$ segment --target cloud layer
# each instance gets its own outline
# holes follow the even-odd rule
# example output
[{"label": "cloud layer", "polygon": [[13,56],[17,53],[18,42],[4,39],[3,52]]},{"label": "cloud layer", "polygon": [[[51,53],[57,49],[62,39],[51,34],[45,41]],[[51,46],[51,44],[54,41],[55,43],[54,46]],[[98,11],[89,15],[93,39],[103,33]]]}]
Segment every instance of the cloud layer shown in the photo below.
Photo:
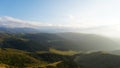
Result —
[{"label": "cloud layer", "polygon": [[[45,30],[49,31],[64,32],[80,32],[89,33],[100,34],[108,36],[114,36],[118,37],[119,36],[120,38],[120,24],[118,23],[113,23],[109,24],[109,23],[102,24],[102,25],[98,23],[98,24],[96,23],[92,25],[91,23],[91,26],[88,22],[88,25],[85,21],[84,24],[81,24],[78,22],[73,21],[69,23],[65,24],[62,24],[58,23],[60,24],[45,23],[32,21],[28,21],[14,18],[13,17],[5,16],[4,17],[0,17],[0,27],[15,28],[32,28],[39,29],[44,31]],[[72,19],[76,17],[72,16],[70,16],[71,19],[72,17]]]},{"label": "cloud layer", "polygon": [[36,28],[40,26],[49,26],[49,24],[44,24],[36,22],[31,21],[27,21],[15,18],[7,16],[3,16],[5,17],[0,17],[0,26],[3,27],[16,28],[21,28],[25,27],[28,28],[26,27],[32,28]]}]

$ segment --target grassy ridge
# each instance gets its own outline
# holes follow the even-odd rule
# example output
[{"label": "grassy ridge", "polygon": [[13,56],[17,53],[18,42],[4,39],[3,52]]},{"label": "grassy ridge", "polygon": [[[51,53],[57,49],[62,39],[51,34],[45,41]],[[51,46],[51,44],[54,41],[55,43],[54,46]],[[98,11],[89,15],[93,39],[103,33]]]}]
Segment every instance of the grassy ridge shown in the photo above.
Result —
[{"label": "grassy ridge", "polygon": [[[55,68],[60,68],[63,64],[63,67],[70,66],[66,64],[65,66],[65,63],[70,61],[69,60],[67,57],[61,55],[57,55],[60,53],[57,54],[56,52],[55,54],[48,52],[50,53],[39,53],[33,52],[35,53],[31,52],[27,52],[20,50],[8,48],[1,48],[0,51],[0,67],[4,67],[8,68],[12,67],[13,68],[39,68],[37,67],[46,68],[52,68],[50,67]],[[48,60],[46,62],[46,59],[50,59]],[[49,58],[46,57],[50,56],[49,57]],[[59,65],[60,63],[60,67]]]}]

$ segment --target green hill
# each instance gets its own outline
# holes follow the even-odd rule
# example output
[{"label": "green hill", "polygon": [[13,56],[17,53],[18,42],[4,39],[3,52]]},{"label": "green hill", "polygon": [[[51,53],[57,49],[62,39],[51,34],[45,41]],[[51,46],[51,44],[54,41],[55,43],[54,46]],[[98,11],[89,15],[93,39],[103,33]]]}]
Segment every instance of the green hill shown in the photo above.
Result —
[{"label": "green hill", "polygon": [[[110,39],[102,36],[86,34],[74,33],[66,33],[60,34],[54,33],[56,34],[42,33],[33,33],[29,34],[25,33],[17,34],[4,33],[0,33],[0,67],[13,68],[118,68],[120,67],[119,62],[120,64],[120,56],[106,53],[97,52],[93,52],[91,51],[103,50],[110,50],[115,49],[114,47],[119,45]],[[91,52],[86,53],[86,51],[90,51]],[[104,47],[106,48],[103,48]]]},{"label": "green hill", "polygon": [[55,34],[49,33],[41,33],[25,34],[10,34],[2,33],[1,35],[2,39],[1,37],[0,47],[5,48],[11,48],[27,51],[32,51],[30,52],[36,51],[49,50],[49,48],[53,48],[63,50],[81,51],[97,51],[102,50],[106,51],[110,50],[114,50],[117,48],[115,47],[120,45],[118,44],[109,38],[108,38],[101,36],[88,34],[74,33],[64,33],[60,34],[60,33],[57,34],[53,33]]},{"label": "green hill", "polygon": [[59,49],[57,54],[57,52],[54,53],[53,51],[52,53],[48,51],[49,52],[45,51],[44,53],[36,52],[27,52],[15,49],[7,48],[1,48],[0,51],[0,67],[7,68],[118,68],[120,67],[119,62],[120,64],[120,56],[116,55],[114,55],[102,52],[95,52],[87,53],[83,52],[85,53],[80,53],[72,55],[64,55],[59,53],[60,50]]},{"label": "green hill", "polygon": [[1,47],[0,52],[0,67],[17,68],[30,68],[28,67],[33,68],[40,68],[38,67],[42,68],[46,68],[45,67],[49,68],[53,67],[51,68],[61,68],[62,65],[62,68],[70,68],[71,64],[72,65],[76,66],[76,63],[73,62],[71,58],[70,60],[70,56],[65,56],[57,54],[49,53],[42,53],[42,54],[34,52],[35,53],[31,52],[27,52],[15,49],[7,48],[2,49]]}]

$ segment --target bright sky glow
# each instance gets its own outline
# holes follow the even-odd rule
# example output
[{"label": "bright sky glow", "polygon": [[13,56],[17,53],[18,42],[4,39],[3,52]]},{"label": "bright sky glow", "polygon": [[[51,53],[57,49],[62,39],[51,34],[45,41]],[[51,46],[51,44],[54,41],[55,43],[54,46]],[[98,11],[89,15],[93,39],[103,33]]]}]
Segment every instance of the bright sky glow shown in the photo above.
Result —
[{"label": "bright sky glow", "polygon": [[[23,25],[20,26],[27,27],[40,27],[42,26],[51,28],[50,27],[54,28],[52,27],[58,28],[56,27],[67,29],[65,28],[73,29],[79,32],[83,32],[101,34],[111,36],[120,36],[120,0],[0,0],[0,14],[1,18],[0,19],[0,24],[2,19],[3,20],[4,17],[7,16],[6,20],[8,21],[8,18],[11,18],[15,20],[14,23],[19,21],[19,23],[26,23]],[[14,26],[12,25],[10,25],[7,23],[8,24],[3,24],[5,25],[3,26],[8,25],[12,27]],[[26,24],[27,21],[27,26],[25,26]],[[17,25],[15,25],[14,27],[16,26],[17,28]]]}]

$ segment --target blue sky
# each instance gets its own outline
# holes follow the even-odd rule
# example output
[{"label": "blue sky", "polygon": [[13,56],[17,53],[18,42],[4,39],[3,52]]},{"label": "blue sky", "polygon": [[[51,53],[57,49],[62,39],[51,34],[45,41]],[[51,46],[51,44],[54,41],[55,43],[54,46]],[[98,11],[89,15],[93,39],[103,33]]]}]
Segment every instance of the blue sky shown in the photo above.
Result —
[{"label": "blue sky", "polygon": [[27,20],[43,21],[44,22],[56,22],[57,19],[59,22],[63,22],[65,21],[65,17],[66,17],[70,14],[76,14],[76,12],[79,13],[77,12],[82,11],[83,7],[87,6],[84,4],[87,4],[87,0],[83,1],[85,0],[0,0],[0,16],[9,16],[22,19]]},{"label": "blue sky", "polygon": [[[4,26],[5,25],[13,26],[8,24],[12,21],[13,24],[17,24],[14,22],[20,23],[16,25],[18,25],[22,23],[26,22],[33,25],[33,24],[39,26],[44,26],[49,27],[47,26],[54,28],[59,28],[57,27],[65,29],[67,28],[76,30],[80,32],[86,32],[100,34],[104,34],[114,36],[118,36],[114,34],[116,34],[120,35],[120,0],[0,0],[0,25],[2,22]],[[6,23],[6,24],[2,21],[5,20],[10,21]]]}]

